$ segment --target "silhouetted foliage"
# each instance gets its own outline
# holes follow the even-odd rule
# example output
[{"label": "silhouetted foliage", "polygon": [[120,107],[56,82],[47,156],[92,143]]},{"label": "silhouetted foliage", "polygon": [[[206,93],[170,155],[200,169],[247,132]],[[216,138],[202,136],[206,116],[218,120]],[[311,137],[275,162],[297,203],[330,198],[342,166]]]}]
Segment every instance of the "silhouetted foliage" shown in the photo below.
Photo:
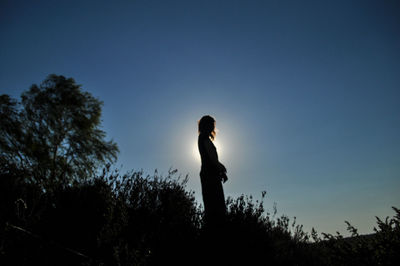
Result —
[{"label": "silhouetted foliage", "polygon": [[[207,250],[208,247],[220,242],[211,243],[204,237],[202,209],[195,201],[193,193],[185,189],[187,178],[178,177],[176,171],[170,171],[166,177],[162,177],[156,172],[150,176],[137,171],[122,175],[117,171],[111,171],[106,168],[100,176],[62,187],[59,186],[50,193],[41,189],[37,184],[28,183],[10,173],[3,173],[0,177],[0,206],[2,211],[0,233],[0,265],[157,265],[165,264],[182,265],[198,265],[215,260]],[[325,234],[320,238],[315,230],[310,234],[303,231],[302,227],[285,215],[277,216],[276,207],[271,214],[263,209],[265,192],[260,199],[255,201],[250,195],[227,199],[228,210],[226,223],[220,234],[223,238],[222,245],[217,247],[222,261],[228,265],[258,264],[265,265],[394,265],[398,261],[400,242],[400,212],[395,207],[396,215],[383,221],[379,219],[375,234],[368,236],[359,236],[354,227],[348,224],[348,230],[353,233],[353,237],[347,238]]]},{"label": "silhouetted foliage", "polygon": [[370,235],[359,235],[356,228],[346,221],[347,226],[347,230],[351,233],[351,237],[345,238],[340,234],[338,233],[334,235],[323,233],[323,242],[321,239],[317,239],[319,247],[325,255],[325,260],[327,264],[332,265],[397,265],[400,260],[400,211],[397,207],[392,207],[395,212],[395,216],[391,218],[387,217],[384,221],[377,217],[377,227],[374,228],[375,233]]},{"label": "silhouetted foliage", "polygon": [[[43,266],[43,258],[50,265],[69,265],[79,263],[117,265],[158,265],[167,261],[184,263],[192,253],[200,226],[201,214],[194,200],[194,194],[183,189],[188,179],[175,178],[176,171],[170,171],[167,177],[161,177],[156,173],[152,176],[144,176],[141,171],[123,175],[105,170],[102,176],[86,181],[55,189],[50,193],[42,190],[36,185],[29,183],[15,183],[15,177],[8,174],[1,175],[1,210],[7,210],[1,218],[1,233],[3,241],[0,248],[3,260],[17,264],[30,264],[36,261]],[[28,230],[29,234],[13,227],[15,226]],[[64,258],[60,262],[59,255]]]},{"label": "silhouetted foliage", "polygon": [[99,128],[102,102],[95,98],[90,93],[82,91],[81,87],[71,78],[67,78],[53,74],[48,76],[39,86],[35,85],[21,95],[21,102],[12,99],[7,95],[0,95],[0,158],[1,170],[15,172],[16,168],[20,172],[28,172],[25,176],[29,181],[38,183],[53,188],[55,184],[65,185],[71,182],[93,176],[94,171],[104,163],[113,161],[116,157],[118,150],[117,145],[111,141],[105,141],[105,132]]}]

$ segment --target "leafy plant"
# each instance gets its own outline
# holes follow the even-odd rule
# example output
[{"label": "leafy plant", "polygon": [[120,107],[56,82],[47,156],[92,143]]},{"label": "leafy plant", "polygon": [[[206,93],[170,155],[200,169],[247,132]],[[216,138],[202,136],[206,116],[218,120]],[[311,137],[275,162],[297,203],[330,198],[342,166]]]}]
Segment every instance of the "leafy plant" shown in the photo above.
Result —
[{"label": "leafy plant", "polygon": [[116,159],[118,148],[114,142],[105,140],[105,132],[100,129],[100,119],[102,102],[95,98],[89,93],[82,90],[81,85],[76,84],[74,79],[52,74],[47,77],[40,86],[33,84],[30,89],[21,95],[21,102],[12,99],[7,95],[0,95],[0,155],[0,167],[2,171],[13,172],[28,172],[25,176],[31,182],[35,182],[42,185],[42,187],[53,188],[56,184],[65,185],[93,176],[98,167],[108,162],[112,162]]}]

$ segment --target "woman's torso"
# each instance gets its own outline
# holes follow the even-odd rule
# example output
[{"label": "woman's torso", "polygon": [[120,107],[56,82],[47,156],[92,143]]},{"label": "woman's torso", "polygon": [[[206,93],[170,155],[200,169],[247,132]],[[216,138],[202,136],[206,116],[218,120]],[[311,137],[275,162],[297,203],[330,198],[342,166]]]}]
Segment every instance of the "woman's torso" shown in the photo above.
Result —
[{"label": "woman's torso", "polygon": [[[205,134],[200,134],[198,138],[198,148],[200,153],[201,159],[201,173],[206,174],[217,174],[218,172],[217,166],[216,166],[218,162],[218,156],[217,151],[214,145],[208,136],[204,135]],[[215,158],[210,158],[213,157]]]}]

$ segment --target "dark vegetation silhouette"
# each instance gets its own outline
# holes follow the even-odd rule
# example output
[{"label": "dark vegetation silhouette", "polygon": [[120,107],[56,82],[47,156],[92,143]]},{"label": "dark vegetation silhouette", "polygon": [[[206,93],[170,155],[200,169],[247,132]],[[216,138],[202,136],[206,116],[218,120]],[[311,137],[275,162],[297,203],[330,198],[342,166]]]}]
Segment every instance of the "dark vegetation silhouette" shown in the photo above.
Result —
[{"label": "dark vegetation silhouette", "polygon": [[[141,171],[134,171],[123,174],[112,168],[111,163],[115,157],[117,149],[114,143],[105,141],[104,131],[92,135],[89,131],[97,127],[100,120],[92,124],[91,129],[79,124],[93,116],[90,110],[83,107],[98,102],[90,94],[77,90],[81,94],[86,96],[82,98],[82,111],[76,112],[67,108],[69,101],[59,101],[59,90],[73,91],[75,81],[52,74],[50,83],[58,84],[53,89],[57,92],[40,94],[35,88],[31,94],[41,95],[43,110],[61,110],[52,113],[56,121],[62,117],[71,123],[70,127],[78,127],[69,131],[70,141],[76,140],[76,136],[89,136],[88,142],[76,145],[59,142],[57,130],[46,111],[34,115],[39,121],[33,122],[27,118],[25,107],[6,95],[0,96],[1,141],[0,178],[0,265],[213,265],[214,260],[204,248],[207,242],[204,212],[202,206],[196,203],[193,192],[186,190],[187,176],[181,177],[176,170],[170,170],[165,177],[156,173],[147,175]],[[393,207],[395,215],[384,220],[377,219],[376,233],[366,236],[358,235],[356,228],[347,222],[347,228],[352,236],[346,238],[341,235],[319,234],[314,230],[310,233],[304,231],[302,226],[284,215],[278,216],[276,206],[271,212],[264,209],[266,192],[262,192],[261,199],[255,200],[251,195],[226,199],[226,219],[221,233],[224,240],[223,245],[217,246],[222,265],[398,265],[400,258],[400,210]],[[76,147],[79,158],[66,160],[70,145]],[[97,154],[86,150],[90,147],[94,149],[100,147]],[[94,108],[98,114],[100,119],[101,109]],[[46,101],[53,102],[57,107],[44,107],[53,105]],[[65,113],[74,114],[74,118],[69,117]]]},{"label": "dark vegetation silhouette", "polygon": [[53,74],[48,76],[39,86],[34,84],[30,89],[22,94],[20,103],[6,95],[0,95],[0,121],[1,125],[0,134],[0,163],[4,168],[17,170],[25,173],[26,181],[38,184],[44,188],[52,188],[57,185],[64,185],[82,180],[92,176],[98,167],[106,163],[114,161],[117,157],[118,147],[114,142],[105,140],[105,132],[100,129],[100,122],[102,102],[95,98],[89,93],[82,90],[80,86],[71,78],[67,78]]}]

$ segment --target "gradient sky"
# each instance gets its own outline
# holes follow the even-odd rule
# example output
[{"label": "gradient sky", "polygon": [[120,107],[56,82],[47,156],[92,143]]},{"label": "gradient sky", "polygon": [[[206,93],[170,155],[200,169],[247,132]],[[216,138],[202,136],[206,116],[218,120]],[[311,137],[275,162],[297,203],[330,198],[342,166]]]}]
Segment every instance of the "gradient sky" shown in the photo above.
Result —
[{"label": "gradient sky", "polygon": [[392,206],[400,206],[400,1],[171,1],[34,1],[0,0],[0,93],[18,97],[34,83],[38,84],[52,73],[72,77],[88,91],[103,101],[103,128],[120,146],[118,166],[123,165],[123,169],[143,170],[151,175],[156,168],[165,175],[170,167],[177,168],[182,175],[189,174],[188,188],[195,191],[196,198],[201,202],[199,174],[200,162],[196,154],[197,120],[204,114],[213,115],[217,121],[217,145],[221,160],[228,169],[229,181],[224,186],[226,196],[245,194],[260,198],[263,190],[267,191],[266,207],[271,210],[273,203],[277,203],[278,212],[293,216],[309,230],[314,227],[320,232],[345,232],[344,220],[348,220],[363,233],[371,233],[375,223],[375,215],[380,217],[393,216]]}]

